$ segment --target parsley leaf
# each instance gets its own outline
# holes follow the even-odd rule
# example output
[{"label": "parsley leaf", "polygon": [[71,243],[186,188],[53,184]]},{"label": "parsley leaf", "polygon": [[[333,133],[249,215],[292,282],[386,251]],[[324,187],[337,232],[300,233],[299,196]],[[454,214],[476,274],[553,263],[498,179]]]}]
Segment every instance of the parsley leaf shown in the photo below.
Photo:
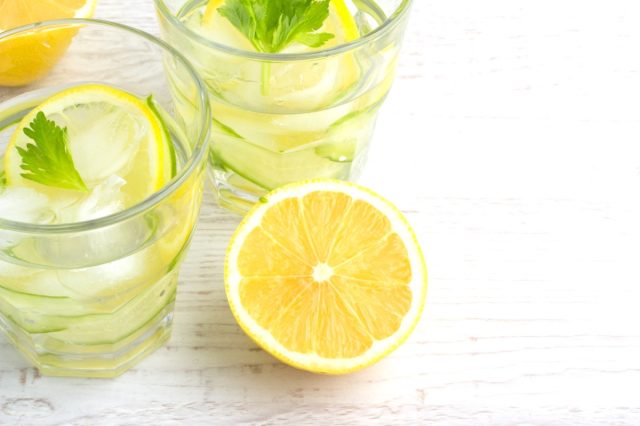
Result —
[{"label": "parsley leaf", "polygon": [[281,51],[293,42],[297,42],[315,48],[322,46],[335,35],[328,33],[316,33],[321,27],[329,15],[329,0],[226,0],[225,4],[218,8],[218,12],[232,23],[252,44],[257,51],[269,53],[276,53]]},{"label": "parsley leaf", "polygon": [[21,168],[27,172],[20,175],[24,178],[49,186],[66,189],[88,191],[87,187],[76,169],[68,147],[68,137],[66,128],[61,128],[53,121],[46,118],[44,113],[40,110],[27,128],[23,129],[24,134],[36,143],[27,143],[25,148],[17,147],[18,152],[22,159]]}]

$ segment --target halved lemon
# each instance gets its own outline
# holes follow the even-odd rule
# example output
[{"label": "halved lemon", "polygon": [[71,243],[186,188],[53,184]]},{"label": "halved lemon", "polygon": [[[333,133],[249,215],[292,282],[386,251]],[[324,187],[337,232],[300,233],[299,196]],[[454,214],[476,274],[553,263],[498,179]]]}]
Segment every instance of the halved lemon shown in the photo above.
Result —
[{"label": "halved lemon", "polygon": [[55,200],[68,203],[76,202],[83,194],[40,184],[26,179],[21,175],[25,172],[21,167],[22,159],[16,147],[24,147],[33,141],[26,136],[23,130],[28,127],[38,112],[43,112],[48,119],[55,121],[58,126],[68,129],[68,146],[76,168],[89,189],[93,190],[116,178],[122,182],[121,191],[125,208],[141,201],[161,188],[171,177],[172,164],[171,143],[164,131],[163,125],[150,106],[138,97],[110,86],[95,84],[73,86],[54,95],[32,110],[19,123],[7,146],[4,161],[7,185],[31,187]]},{"label": "halved lemon", "polygon": [[411,333],[423,310],[427,285],[427,271],[419,244],[408,222],[396,207],[371,191],[355,184],[332,180],[312,180],[283,187],[272,192],[247,215],[232,238],[225,264],[225,288],[233,314],[245,332],[267,351],[289,365],[313,372],[336,374],[352,372],[373,364],[398,347]]},{"label": "halved lemon", "polygon": [[[77,30],[77,26],[44,29],[34,29],[31,33],[8,37],[0,40],[0,86],[18,86],[28,84],[46,75],[57,62],[65,52]],[[31,23],[52,19],[73,18],[88,18],[92,16],[96,5],[96,0],[0,0],[0,33],[6,30]]]}]

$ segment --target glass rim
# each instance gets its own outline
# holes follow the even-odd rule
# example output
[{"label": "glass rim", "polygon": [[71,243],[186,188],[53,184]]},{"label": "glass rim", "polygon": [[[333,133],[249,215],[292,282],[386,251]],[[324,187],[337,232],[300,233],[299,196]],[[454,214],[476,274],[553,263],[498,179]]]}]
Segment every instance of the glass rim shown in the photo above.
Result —
[{"label": "glass rim", "polygon": [[335,55],[350,51],[383,37],[393,30],[397,25],[401,18],[407,15],[413,0],[403,0],[392,14],[385,20],[383,24],[364,36],[356,39],[330,48],[314,50],[309,52],[299,53],[271,53],[259,52],[236,48],[215,42],[202,36],[185,26],[168,8],[164,0],[154,0],[158,11],[170,22],[181,31],[201,44],[206,46],[232,55],[255,60],[281,62],[288,62],[329,57]]},{"label": "glass rim", "polygon": [[192,154],[177,175],[160,189],[143,200],[124,210],[100,218],[77,222],[58,224],[37,224],[7,220],[0,218],[0,230],[34,234],[64,234],[90,231],[123,222],[144,213],[157,205],[180,188],[201,164],[208,150],[210,127],[210,107],[203,82],[189,61],[179,52],[167,43],[155,36],[144,31],[122,24],[105,20],[95,19],[68,18],[64,19],[48,20],[25,25],[0,32],[0,41],[8,37],[18,34],[48,27],[71,25],[88,25],[109,27],[126,32],[145,39],[171,54],[188,72],[196,84],[198,90],[200,109],[199,113],[202,124],[197,140],[193,147]]}]

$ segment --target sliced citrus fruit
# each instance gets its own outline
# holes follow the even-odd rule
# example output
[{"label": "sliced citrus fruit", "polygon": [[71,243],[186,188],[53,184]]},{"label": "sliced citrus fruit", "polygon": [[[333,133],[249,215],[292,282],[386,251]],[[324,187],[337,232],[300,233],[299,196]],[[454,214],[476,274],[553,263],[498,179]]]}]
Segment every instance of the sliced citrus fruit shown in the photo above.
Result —
[{"label": "sliced citrus fruit", "polygon": [[348,8],[344,0],[331,0],[331,4],[336,15],[342,28],[344,36],[344,41],[351,41],[357,39],[359,36],[359,32],[358,27],[356,23],[352,14]]},{"label": "sliced citrus fruit", "polygon": [[228,299],[234,315],[245,332],[267,351],[288,364],[308,371],[335,374],[352,372],[373,364],[399,346],[415,327],[423,308],[426,293],[427,275],[423,255],[411,227],[400,211],[387,201],[370,191],[355,184],[332,180],[312,180],[283,187],[272,192],[247,215],[232,238],[225,263],[225,285]]},{"label": "sliced citrus fruit", "polygon": [[[342,43],[356,39],[359,35],[358,27],[344,0],[330,0],[330,13],[329,17],[320,31],[328,31],[336,36],[332,44],[338,43]],[[230,24],[228,20],[222,17],[216,10],[225,3],[225,0],[210,0],[207,4],[206,8],[203,14],[202,21],[204,25],[212,27],[218,27],[224,30],[218,33],[219,35],[226,34],[235,34],[237,37],[227,37],[231,42],[227,41],[227,44],[234,46],[241,40],[246,39]],[[250,44],[240,41],[241,47],[251,46]],[[225,41],[216,39],[220,42]]]},{"label": "sliced citrus fruit", "polygon": [[[11,36],[0,39],[0,86],[16,86],[28,84],[37,79],[47,74],[65,52],[77,30],[77,26],[62,26],[57,28],[41,29],[34,28],[30,33]],[[0,0],[0,34],[6,30],[31,23],[52,19],[73,18],[87,18],[92,16],[97,0]]]},{"label": "sliced citrus fruit", "polygon": [[[345,95],[358,81],[362,72],[352,52],[348,52],[332,56],[322,60],[271,62],[250,61],[243,59],[229,69],[224,70],[223,75],[237,76],[224,83],[219,82],[228,80],[220,76],[209,78],[210,73],[223,70],[219,58],[214,56],[209,59],[203,53],[195,60],[203,66],[202,72],[206,81],[216,85],[215,89],[231,103],[241,104],[248,99],[259,104],[266,103],[270,110],[276,109],[295,110],[305,109],[314,110],[332,103],[335,99]],[[250,41],[222,15],[218,12],[218,8],[225,4],[224,0],[210,0],[201,18],[191,17],[185,21],[186,26],[206,38],[227,46],[250,51],[255,50]],[[356,23],[344,0],[331,0],[329,7],[329,15],[318,32],[331,33],[334,37],[323,44],[322,49],[328,49],[351,41],[359,37],[359,31]],[[292,43],[281,52],[286,54],[311,52],[315,49],[300,43]],[[252,92],[256,86],[245,82],[264,81],[263,97],[257,96]],[[225,56],[225,63],[232,59]],[[297,76],[293,81],[290,76]],[[207,52],[207,56],[211,56],[211,52]]]},{"label": "sliced citrus fruit", "polygon": [[[7,186],[29,187],[47,196],[58,206],[76,204],[87,196],[93,196],[97,201],[106,199],[117,189],[123,209],[143,200],[161,188],[171,177],[172,162],[171,143],[166,134],[162,122],[147,103],[135,96],[110,86],[95,84],[75,86],[57,93],[29,112],[19,123],[8,144],[4,159]],[[85,194],[44,185],[23,178],[22,159],[17,149],[33,142],[23,133],[40,111],[49,119],[55,121],[58,126],[67,128],[69,150],[77,170],[91,193]]]},{"label": "sliced citrus fruit", "polygon": [[205,9],[202,20],[203,20],[203,23],[208,25],[213,24],[215,18],[217,14],[217,9],[223,4],[225,0],[209,0]]}]

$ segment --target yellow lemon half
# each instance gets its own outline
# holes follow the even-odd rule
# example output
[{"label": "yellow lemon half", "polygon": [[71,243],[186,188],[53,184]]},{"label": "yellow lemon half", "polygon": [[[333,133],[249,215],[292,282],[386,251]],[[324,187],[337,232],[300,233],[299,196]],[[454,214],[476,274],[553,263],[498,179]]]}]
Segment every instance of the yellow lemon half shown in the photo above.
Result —
[{"label": "yellow lemon half", "polygon": [[423,309],[427,286],[427,272],[422,253],[412,229],[400,211],[387,201],[369,190],[351,183],[332,180],[315,180],[288,185],[272,192],[247,215],[232,238],[225,264],[225,288],[233,314],[245,332],[267,351],[289,365],[313,372],[336,374],[352,372],[375,363],[403,343],[415,326]]},{"label": "yellow lemon half", "polygon": [[[12,36],[0,40],[0,86],[18,86],[28,84],[46,75],[64,54],[77,30],[77,27],[64,27],[44,29],[34,29],[31,33]],[[88,18],[92,16],[97,0],[0,0],[0,34],[6,30],[31,23],[52,19],[74,18]]]}]

